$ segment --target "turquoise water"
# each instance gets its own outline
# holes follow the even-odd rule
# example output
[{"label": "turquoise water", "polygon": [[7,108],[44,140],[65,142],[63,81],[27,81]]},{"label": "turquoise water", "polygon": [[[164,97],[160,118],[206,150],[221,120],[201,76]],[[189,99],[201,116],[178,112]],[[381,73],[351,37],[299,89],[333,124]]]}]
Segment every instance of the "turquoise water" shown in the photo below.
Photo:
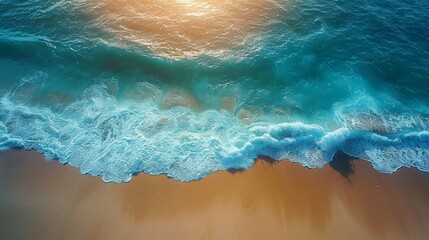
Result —
[{"label": "turquoise water", "polygon": [[330,162],[337,151],[370,161],[377,170],[391,174],[401,167],[413,167],[429,172],[429,16],[428,1],[324,1],[320,0],[244,1],[231,2],[200,0],[165,1],[135,0],[20,1],[2,0],[0,6],[0,150],[29,149],[43,153],[48,158],[72,165],[84,173],[103,177],[105,182],[126,182],[137,173],[164,174],[181,181],[196,180],[218,170],[250,168],[257,156],[267,156],[279,160],[287,159],[311,168],[321,167]]}]

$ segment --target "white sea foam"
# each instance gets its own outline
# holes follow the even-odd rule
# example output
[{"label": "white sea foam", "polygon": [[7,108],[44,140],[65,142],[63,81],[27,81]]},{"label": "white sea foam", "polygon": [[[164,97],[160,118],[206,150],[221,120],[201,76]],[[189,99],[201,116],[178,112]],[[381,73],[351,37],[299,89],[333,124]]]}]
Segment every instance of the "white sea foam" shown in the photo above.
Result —
[{"label": "white sea foam", "polygon": [[381,172],[393,172],[402,166],[415,167],[423,171],[429,171],[429,132],[385,133],[345,127],[329,132],[317,125],[309,125],[301,123],[279,123],[257,122],[246,126],[230,112],[209,110],[198,113],[187,107],[175,107],[168,109],[161,109],[150,97],[139,101],[129,100],[120,101],[110,94],[107,85],[99,84],[88,88],[81,99],[73,103],[61,112],[55,112],[46,107],[34,106],[14,100],[12,94],[5,95],[0,101],[0,151],[16,148],[32,149],[42,153],[49,159],[55,159],[80,169],[82,173],[103,177],[106,182],[126,182],[131,180],[132,175],[142,172],[155,175],[164,174],[181,181],[190,181],[199,179],[218,170],[250,168],[258,156],[267,156],[278,160],[287,159],[311,168],[319,168],[330,162],[337,151],[342,151],[352,156],[368,160]]}]

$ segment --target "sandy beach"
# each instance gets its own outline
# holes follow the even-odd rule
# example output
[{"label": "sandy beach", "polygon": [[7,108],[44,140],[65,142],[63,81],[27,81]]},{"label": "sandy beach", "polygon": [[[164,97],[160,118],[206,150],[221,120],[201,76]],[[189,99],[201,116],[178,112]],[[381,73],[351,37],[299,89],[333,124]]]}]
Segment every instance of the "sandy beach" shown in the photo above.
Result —
[{"label": "sandy beach", "polygon": [[429,174],[412,169],[400,169],[396,174],[382,174],[373,169],[369,163],[362,160],[351,162],[355,167],[344,172],[344,166],[326,166],[322,169],[307,169],[298,164],[285,161],[274,163],[259,160],[249,171],[215,173],[199,181],[187,183],[175,181],[163,176],[138,175],[128,184],[107,184],[102,182],[101,178],[82,175],[74,168],[62,165],[55,161],[47,162],[42,155],[34,152],[13,151],[0,154],[0,239],[247,239],[426,239],[429,234]]}]

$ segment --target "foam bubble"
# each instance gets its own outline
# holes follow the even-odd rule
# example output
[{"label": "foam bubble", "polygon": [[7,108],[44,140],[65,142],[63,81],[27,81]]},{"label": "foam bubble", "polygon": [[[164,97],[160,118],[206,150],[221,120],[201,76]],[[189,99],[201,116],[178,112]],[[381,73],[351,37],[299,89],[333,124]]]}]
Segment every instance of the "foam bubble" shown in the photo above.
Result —
[{"label": "foam bubble", "polygon": [[126,100],[120,101],[111,95],[107,86],[100,83],[87,89],[80,100],[73,103],[61,112],[55,111],[45,107],[30,105],[11,99],[12,94],[5,95],[0,102],[0,151],[16,148],[33,149],[42,153],[49,159],[57,159],[62,163],[66,163],[79,169],[83,173],[102,177],[105,182],[129,182],[133,175],[142,172],[153,175],[164,174],[181,181],[189,181],[196,180],[216,171],[230,169],[246,169],[252,166],[258,156],[267,156],[277,160],[287,159],[311,168],[320,168],[330,161],[338,150],[350,155],[368,160],[381,172],[394,172],[400,167],[416,167],[423,171],[429,171],[429,131],[388,134],[378,133],[360,129],[340,128],[332,132],[326,132],[321,126],[298,123],[282,123],[256,122],[249,125],[243,124],[238,117],[225,110],[217,111],[209,110],[198,113],[187,107],[178,106],[167,109],[162,108],[150,97],[136,100]]}]

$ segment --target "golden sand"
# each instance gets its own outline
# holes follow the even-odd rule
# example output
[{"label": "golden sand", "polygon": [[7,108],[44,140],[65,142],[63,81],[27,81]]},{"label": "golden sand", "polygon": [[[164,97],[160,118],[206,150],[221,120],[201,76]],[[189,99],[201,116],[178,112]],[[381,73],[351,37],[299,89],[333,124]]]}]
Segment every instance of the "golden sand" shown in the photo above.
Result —
[{"label": "golden sand", "polygon": [[0,154],[0,239],[188,239],[389,239],[425,239],[429,234],[429,174],[412,169],[402,169],[394,174],[383,174],[376,172],[368,162],[356,161],[355,173],[347,180],[329,166],[319,169],[308,169],[287,161],[271,164],[265,161],[259,161],[249,171],[236,173],[222,172],[215,173],[199,181],[188,183],[177,182],[164,176],[149,176],[142,173],[127,184],[105,184],[100,178],[81,175],[76,169],[61,165],[55,161],[47,163],[40,154],[32,152],[9,152]]}]

